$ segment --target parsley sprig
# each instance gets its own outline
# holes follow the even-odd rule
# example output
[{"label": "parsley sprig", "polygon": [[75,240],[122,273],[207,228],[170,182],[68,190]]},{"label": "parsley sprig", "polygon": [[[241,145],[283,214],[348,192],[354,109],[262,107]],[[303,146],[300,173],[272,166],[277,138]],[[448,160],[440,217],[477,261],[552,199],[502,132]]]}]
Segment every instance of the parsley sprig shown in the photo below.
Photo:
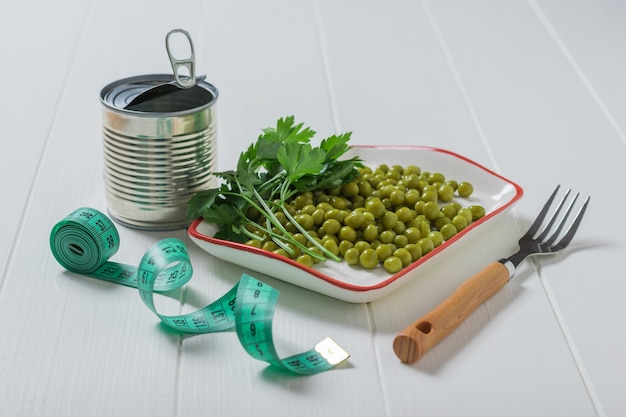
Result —
[{"label": "parsley sprig", "polygon": [[[202,218],[208,222],[216,224],[221,228],[215,237],[242,243],[257,236],[251,231],[257,229],[268,235],[279,246],[292,255],[294,251],[288,244],[296,246],[302,251],[322,261],[328,258],[339,261],[338,257],[330,252],[297,223],[287,207],[289,200],[301,192],[336,188],[358,175],[357,168],[363,166],[360,157],[339,160],[350,148],[348,144],[352,132],[331,136],[321,141],[320,146],[313,146],[310,141],[316,133],[302,123],[296,124],[292,115],[278,120],[275,127],[266,128],[256,141],[240,154],[236,170],[232,170],[212,173],[222,180],[219,187],[198,192],[190,200],[187,213],[188,219]],[[321,255],[297,241],[277,218],[276,212],[282,212],[291,223],[311,242],[321,250]],[[255,222],[246,214],[252,209],[260,213],[262,221]]]}]

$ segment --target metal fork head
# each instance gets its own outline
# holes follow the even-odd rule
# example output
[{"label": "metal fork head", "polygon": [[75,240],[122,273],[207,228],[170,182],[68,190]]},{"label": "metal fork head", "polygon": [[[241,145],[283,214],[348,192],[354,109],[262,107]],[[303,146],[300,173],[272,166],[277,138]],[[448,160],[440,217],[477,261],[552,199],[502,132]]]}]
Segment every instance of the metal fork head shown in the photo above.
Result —
[{"label": "metal fork head", "polygon": [[[573,220],[568,224],[568,218],[573,210],[580,193],[576,193],[567,205],[568,199],[571,193],[571,189],[567,190],[562,198],[557,204],[551,215],[547,220],[542,228],[541,228],[560,187],[558,185],[527,232],[519,241],[520,251],[526,256],[533,254],[542,254],[553,253],[563,249],[571,242],[581,222],[590,199],[590,197],[586,198]],[[566,227],[566,231],[558,241],[557,240],[562,232]]]}]

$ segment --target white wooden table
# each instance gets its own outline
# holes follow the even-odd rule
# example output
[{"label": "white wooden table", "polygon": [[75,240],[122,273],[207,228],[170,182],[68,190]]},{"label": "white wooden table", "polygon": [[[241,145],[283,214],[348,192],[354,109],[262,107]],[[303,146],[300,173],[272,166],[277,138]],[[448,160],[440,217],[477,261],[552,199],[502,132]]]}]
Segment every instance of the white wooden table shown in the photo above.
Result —
[{"label": "white wooden table", "polygon": [[[626,3],[619,0],[455,0],[165,1],[79,0],[22,2],[3,0],[0,4],[0,127],[0,213],[3,223],[0,235],[0,416],[295,416],[626,416],[626,274],[621,263],[626,250],[622,221],[626,207]],[[430,145],[455,151],[519,183],[526,190],[523,199],[496,224],[452,251],[449,262],[439,263],[403,289],[370,304],[349,304],[265,276],[259,277],[282,291],[274,328],[278,350],[295,353],[330,335],[352,354],[347,364],[312,377],[293,377],[246,355],[233,332],[183,338],[165,330],[132,289],[66,273],[51,255],[48,239],[52,226],[75,208],[85,205],[106,211],[102,177],[100,89],[109,82],[130,76],[171,71],[163,47],[164,34],[176,27],[187,29],[194,39],[198,67],[219,90],[219,168],[232,168],[240,152],[279,117],[293,114],[322,134],[353,131],[353,144]],[[561,255],[524,262],[516,279],[481,307],[457,330],[414,365],[400,364],[391,347],[395,333],[436,305],[461,282],[488,262],[509,254],[557,182],[592,196],[588,213],[571,247]],[[145,232],[119,227],[122,245],[116,261],[136,264],[148,246],[167,235],[187,240],[196,274],[182,295],[182,303],[165,299],[163,308],[184,311],[216,299],[237,281],[244,269],[210,257],[187,238],[186,232]]]}]

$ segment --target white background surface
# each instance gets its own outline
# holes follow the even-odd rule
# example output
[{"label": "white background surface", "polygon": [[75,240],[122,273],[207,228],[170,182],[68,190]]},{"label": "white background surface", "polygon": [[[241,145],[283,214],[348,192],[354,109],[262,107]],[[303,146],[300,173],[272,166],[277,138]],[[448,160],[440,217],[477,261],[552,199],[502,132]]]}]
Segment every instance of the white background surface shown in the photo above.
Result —
[{"label": "white background surface", "polygon": [[[0,241],[0,416],[225,416],[229,415],[372,416],[621,416],[625,414],[626,282],[621,262],[626,244],[620,221],[626,207],[623,183],[626,178],[626,3],[616,0],[335,1],[111,1],[0,2],[0,80],[0,183],[2,230]],[[127,76],[170,71],[162,40],[169,29],[186,28],[194,39],[198,71],[219,88],[219,168],[232,168],[240,152],[279,117],[293,114],[323,135],[352,130],[354,144],[427,145],[455,151],[519,183],[526,190],[523,199],[498,223],[453,251],[449,258],[403,289],[370,304],[348,304],[263,276],[258,276],[281,291],[274,331],[278,351],[286,357],[330,335],[353,355],[345,365],[313,377],[293,377],[246,356],[233,332],[184,338],[166,331],[133,290],[64,272],[51,255],[48,240],[52,226],[78,206],[105,209],[102,173],[100,88]],[[558,182],[593,197],[588,213],[570,249],[556,256],[525,261],[514,280],[475,312],[463,325],[414,365],[400,364],[390,346],[396,333],[437,304],[461,282],[489,262],[514,252],[517,240]],[[186,232],[143,232],[119,227],[122,244],[115,261],[136,264],[150,244],[169,235],[188,241],[196,275],[182,294],[183,304],[164,306],[185,311],[214,301],[248,271],[210,257],[186,238]]]}]

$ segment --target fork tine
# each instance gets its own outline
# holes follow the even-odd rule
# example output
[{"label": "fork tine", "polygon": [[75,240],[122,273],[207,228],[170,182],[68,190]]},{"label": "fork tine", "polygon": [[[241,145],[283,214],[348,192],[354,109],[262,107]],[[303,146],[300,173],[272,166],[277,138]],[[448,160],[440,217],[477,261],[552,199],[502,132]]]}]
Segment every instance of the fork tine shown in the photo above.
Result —
[{"label": "fork tine", "polygon": [[[572,189],[568,189],[554,211],[548,223],[544,228],[541,233],[537,238],[537,240],[544,240],[550,231],[570,193]],[[563,221],[568,216],[569,210],[565,214]],[[552,236],[556,239],[556,234]],[[571,205],[570,208],[571,211]]]},{"label": "fork tine", "polygon": [[557,244],[556,246],[561,249],[566,247],[570,243],[574,236],[582,220],[583,216],[585,212],[590,199],[590,197],[587,197],[584,203],[578,212],[574,220],[563,237]]},{"label": "fork tine", "polygon": [[[579,193],[576,194],[570,203],[560,221],[550,238],[544,242],[552,245],[560,233],[566,223],[566,221],[572,210],[576,201],[579,197]],[[539,239],[542,240],[549,231],[552,226],[561,207],[563,205],[571,190],[568,190],[566,194],[560,204],[559,209],[555,212],[553,217],[550,223],[542,234]]]},{"label": "fork tine", "polygon": [[546,215],[560,187],[558,184],[552,194],[546,202],[535,220],[524,236],[524,238],[534,236],[538,230]]}]

